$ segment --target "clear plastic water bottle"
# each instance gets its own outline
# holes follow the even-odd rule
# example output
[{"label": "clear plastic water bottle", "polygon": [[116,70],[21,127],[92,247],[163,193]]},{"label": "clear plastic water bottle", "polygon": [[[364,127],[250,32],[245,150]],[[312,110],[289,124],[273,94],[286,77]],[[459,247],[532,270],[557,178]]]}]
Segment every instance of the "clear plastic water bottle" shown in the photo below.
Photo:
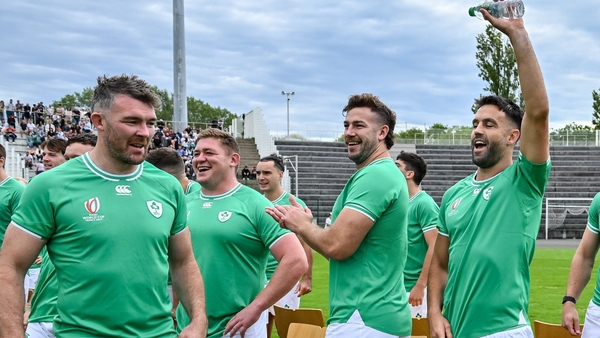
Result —
[{"label": "clear plastic water bottle", "polygon": [[510,19],[515,19],[520,18],[524,15],[525,9],[524,5],[522,0],[503,0],[499,1],[487,0],[477,6],[469,8],[469,16],[476,17],[482,20],[484,19],[482,14],[479,10],[482,8],[487,10],[491,15],[497,18]]}]

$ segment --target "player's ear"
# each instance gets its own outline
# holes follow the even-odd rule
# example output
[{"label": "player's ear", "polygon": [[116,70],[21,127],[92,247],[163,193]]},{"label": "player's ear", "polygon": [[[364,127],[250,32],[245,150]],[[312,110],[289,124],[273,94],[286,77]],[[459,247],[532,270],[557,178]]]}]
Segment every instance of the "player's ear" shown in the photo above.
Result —
[{"label": "player's ear", "polygon": [[237,153],[233,153],[231,156],[230,166],[232,167],[236,167],[239,166],[240,162],[240,155]]},{"label": "player's ear", "polygon": [[103,113],[99,112],[93,112],[91,115],[91,121],[94,126],[99,130],[100,130],[104,131],[105,117]]}]

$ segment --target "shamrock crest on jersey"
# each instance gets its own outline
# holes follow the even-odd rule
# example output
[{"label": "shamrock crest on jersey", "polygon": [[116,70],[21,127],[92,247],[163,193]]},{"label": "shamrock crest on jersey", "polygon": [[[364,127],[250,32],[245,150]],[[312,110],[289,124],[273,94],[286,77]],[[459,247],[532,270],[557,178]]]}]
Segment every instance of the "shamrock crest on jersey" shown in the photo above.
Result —
[{"label": "shamrock crest on jersey", "polygon": [[218,213],[218,218],[220,222],[226,222],[232,216],[232,212],[228,211],[222,211]]},{"label": "shamrock crest on jersey", "polygon": [[157,218],[161,217],[162,215],[162,203],[158,202],[154,200],[149,200],[151,201],[146,201],[146,202],[148,209],[153,216]]},{"label": "shamrock crest on jersey", "polygon": [[493,189],[494,187],[492,186],[488,188],[483,191],[483,197],[485,200],[489,200],[490,197]]}]

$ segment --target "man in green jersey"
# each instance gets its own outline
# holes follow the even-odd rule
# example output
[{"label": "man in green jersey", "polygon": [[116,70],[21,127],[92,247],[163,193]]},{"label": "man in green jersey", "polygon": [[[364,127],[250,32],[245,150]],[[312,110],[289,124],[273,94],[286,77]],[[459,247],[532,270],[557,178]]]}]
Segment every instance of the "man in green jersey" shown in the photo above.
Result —
[{"label": "man in green jersey", "polygon": [[420,185],[427,172],[427,165],[424,159],[417,154],[402,151],[396,158],[396,164],[404,176],[407,182],[409,194],[408,227],[408,255],[404,273],[404,283],[409,296],[412,316],[416,318],[427,317],[427,304],[426,300],[427,288],[427,279],[437,233],[437,221],[439,208],[431,196],[421,190]]},{"label": "man in green jersey", "polygon": [[[284,159],[276,154],[272,154],[262,158],[256,166],[256,171],[259,188],[264,194],[266,198],[275,205],[290,205],[289,193],[284,190],[281,184],[285,170]],[[312,291],[312,277],[313,255],[312,248],[299,238],[307,257],[308,264],[308,268],[298,283],[283,297],[274,304],[281,307],[295,309],[299,308],[301,296]],[[267,283],[268,283],[277,267],[278,263],[272,255],[269,255],[267,265],[266,273]],[[270,338],[271,336],[275,313],[272,306],[269,310],[267,329],[267,337]],[[305,203],[297,197],[293,197],[304,208],[306,207]]]},{"label": "man in green jersey", "polygon": [[407,229],[408,191],[406,182],[390,157],[389,150],[394,143],[393,132],[396,120],[396,114],[375,96],[371,94],[352,95],[345,109],[344,138],[350,159],[356,163],[357,169],[338,197],[333,207],[331,227],[324,229],[312,223],[312,215],[308,209],[303,210],[297,202],[292,206],[276,206],[267,210],[280,224],[296,233],[314,249],[330,260],[330,281],[329,296],[330,316],[328,320],[327,338],[350,337],[383,338],[411,336],[411,315],[403,279],[403,273],[407,255]]},{"label": "man in green jersey", "polygon": [[0,144],[0,248],[1,250],[4,237],[4,235],[9,224],[12,216],[20,200],[22,194],[26,186],[19,182],[8,174],[5,169],[6,156],[7,156],[5,147]]},{"label": "man in green jersey", "polygon": [[580,335],[584,338],[594,338],[600,336],[600,271],[596,278],[596,285],[594,289],[594,295],[589,304],[586,312],[584,329],[582,333],[577,310],[575,305],[585,287],[590,279],[591,273],[600,244],[600,192],[594,198],[590,206],[588,213],[588,222],[582,239],[572,261],[565,298],[563,298],[562,325],[568,330],[571,335],[576,336]]},{"label": "man in green jersey", "polygon": [[[30,304],[26,304],[23,323],[26,329],[26,334],[28,338],[50,338],[55,337],[53,327],[53,320],[57,314],[56,304],[58,296],[58,289],[55,268],[48,256],[46,248],[41,251],[42,262],[35,291],[30,301]],[[82,155],[95,147],[97,140],[97,136],[93,134],[81,134],[70,138],[66,143],[66,148],[62,151],[66,160],[73,159]]]},{"label": "man in green jersey", "polygon": [[170,307],[166,284],[170,265],[175,287],[184,305],[193,318],[190,325],[179,337],[205,337],[206,321],[202,278],[194,258],[185,218],[187,212],[183,193],[173,177],[144,162],[156,118],[155,109],[160,107],[160,100],[147,83],[135,76],[122,75],[113,77],[99,77],[93,96],[91,118],[98,131],[98,144],[93,150],[34,179],[27,188],[6,232],[7,243],[0,253],[0,321],[0,336],[14,337],[23,336],[22,313],[23,304],[19,296],[20,283],[28,266],[46,243],[49,256],[55,266],[58,288],[57,315],[54,319],[54,330],[57,337],[107,336],[116,337],[177,337],[170,315]]},{"label": "man in green jersey", "polygon": [[[515,53],[525,111],[508,99],[496,96],[487,96],[476,100],[477,111],[472,121],[471,148],[473,162],[477,165],[477,171],[451,187],[443,196],[438,221],[438,232],[428,280],[428,315],[432,337],[458,337],[462,338],[483,337],[533,337],[528,315],[530,281],[529,266],[533,257],[540,224],[542,200],[550,172],[549,147],[549,104],[542,73],[522,19],[495,19],[486,10],[481,10],[486,20],[509,37]],[[520,139],[520,152],[517,159],[513,164],[513,149]]]},{"label": "man in green jersey", "polygon": [[[192,160],[197,179],[202,187],[200,194],[188,195],[187,201],[189,213],[188,219],[196,259],[205,276],[207,313],[209,322],[208,337],[233,337],[266,338],[266,310],[287,293],[300,278],[307,268],[306,256],[296,236],[281,228],[264,211],[271,203],[257,191],[239,183],[236,177],[236,171],[240,161],[238,144],[232,136],[218,129],[210,128],[200,132]],[[269,251],[279,261],[279,265],[268,284],[265,288],[265,268]],[[185,328],[189,322],[188,313],[180,305],[177,311],[178,328]]]}]

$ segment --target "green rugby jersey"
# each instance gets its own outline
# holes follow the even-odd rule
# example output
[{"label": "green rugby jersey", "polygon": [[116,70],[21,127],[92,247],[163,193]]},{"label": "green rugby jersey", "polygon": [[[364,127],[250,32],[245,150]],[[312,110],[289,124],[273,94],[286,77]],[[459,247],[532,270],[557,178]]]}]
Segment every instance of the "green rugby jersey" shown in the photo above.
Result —
[{"label": "green rugby jersey", "polygon": [[439,208],[431,196],[424,191],[420,191],[409,199],[407,236],[408,240],[408,252],[406,264],[404,270],[404,282],[407,293],[411,291],[421,274],[424,260],[428,249],[424,234],[425,232],[436,229]]},{"label": "green rugby jersey", "polygon": [[0,182],[0,248],[1,248],[5,233],[8,226],[20,200],[22,194],[25,189],[25,185],[9,176]]},{"label": "green rugby jersey", "polygon": [[344,208],[349,208],[359,212],[370,218],[375,223],[352,256],[340,261],[330,259],[330,276],[329,291],[330,313],[328,324],[339,323],[346,323],[356,310],[366,326],[392,335],[409,336],[411,332],[411,314],[403,280],[403,272],[407,255],[407,231],[408,191],[406,181],[390,157],[374,161],[354,173],[336,200],[332,212],[332,224]]},{"label": "green rugby jersey", "polygon": [[201,186],[198,182],[194,181],[190,181],[186,187],[185,192],[186,195],[195,194],[199,194],[201,190]]},{"label": "green rugby jersey", "polygon": [[31,310],[28,321],[31,323],[38,322],[53,322],[54,317],[58,314],[56,307],[56,303],[58,298],[58,286],[56,276],[56,271],[49,257],[45,246],[41,253],[42,261],[40,273],[38,278],[38,282],[31,302]]},{"label": "green rugby jersey", "polygon": [[[266,278],[268,282],[270,280],[274,272],[279,264],[277,260],[273,256],[272,254],[269,254],[268,257],[266,272]],[[290,195],[289,192],[284,191],[282,195],[272,202],[273,205],[279,205],[286,206],[291,205],[289,198]],[[298,197],[294,196],[296,202],[300,204],[305,208],[306,204]]]},{"label": "green rugby jersey", "polygon": [[520,153],[518,160],[496,176],[483,181],[475,181],[475,173],[458,182],[443,195],[438,222],[439,234],[448,237],[450,243],[449,251],[448,281],[444,294],[445,317],[449,320],[454,336],[464,338],[479,337],[520,327],[530,324],[527,316],[529,303],[530,278],[529,267],[534,254],[536,240],[540,226],[542,199],[549,176],[551,165],[550,160],[542,164],[533,164]]},{"label": "green rugby jersey", "polygon": [[[587,228],[593,232],[598,235],[600,232],[600,193],[595,195],[588,212],[588,219]],[[596,278],[596,285],[594,289],[594,295],[592,301],[598,306],[600,306],[600,267],[599,269],[599,273]]]},{"label": "green rugby jersey", "polygon": [[[263,289],[265,284],[265,269],[270,247],[280,238],[290,232],[282,228],[265,211],[265,207],[272,207],[272,203],[256,191],[239,183],[230,191],[224,194],[215,196],[197,195],[188,195],[187,200],[189,212],[188,220],[196,259],[203,275],[206,293],[206,308],[209,325],[207,337],[222,337],[227,322],[237,313],[248,306]],[[181,303],[177,310],[178,330],[182,330],[190,321]]]},{"label": "green rugby jersey", "polygon": [[145,162],[129,175],[112,175],[96,167],[87,153],[37,177],[27,188],[12,220],[19,227],[46,240],[48,253],[55,267],[58,287],[57,316],[54,321],[56,337],[112,336],[125,337],[175,337],[170,312],[170,302],[166,286],[168,271],[168,249],[169,237],[184,230],[186,226],[186,206],[181,185],[174,177]]}]

